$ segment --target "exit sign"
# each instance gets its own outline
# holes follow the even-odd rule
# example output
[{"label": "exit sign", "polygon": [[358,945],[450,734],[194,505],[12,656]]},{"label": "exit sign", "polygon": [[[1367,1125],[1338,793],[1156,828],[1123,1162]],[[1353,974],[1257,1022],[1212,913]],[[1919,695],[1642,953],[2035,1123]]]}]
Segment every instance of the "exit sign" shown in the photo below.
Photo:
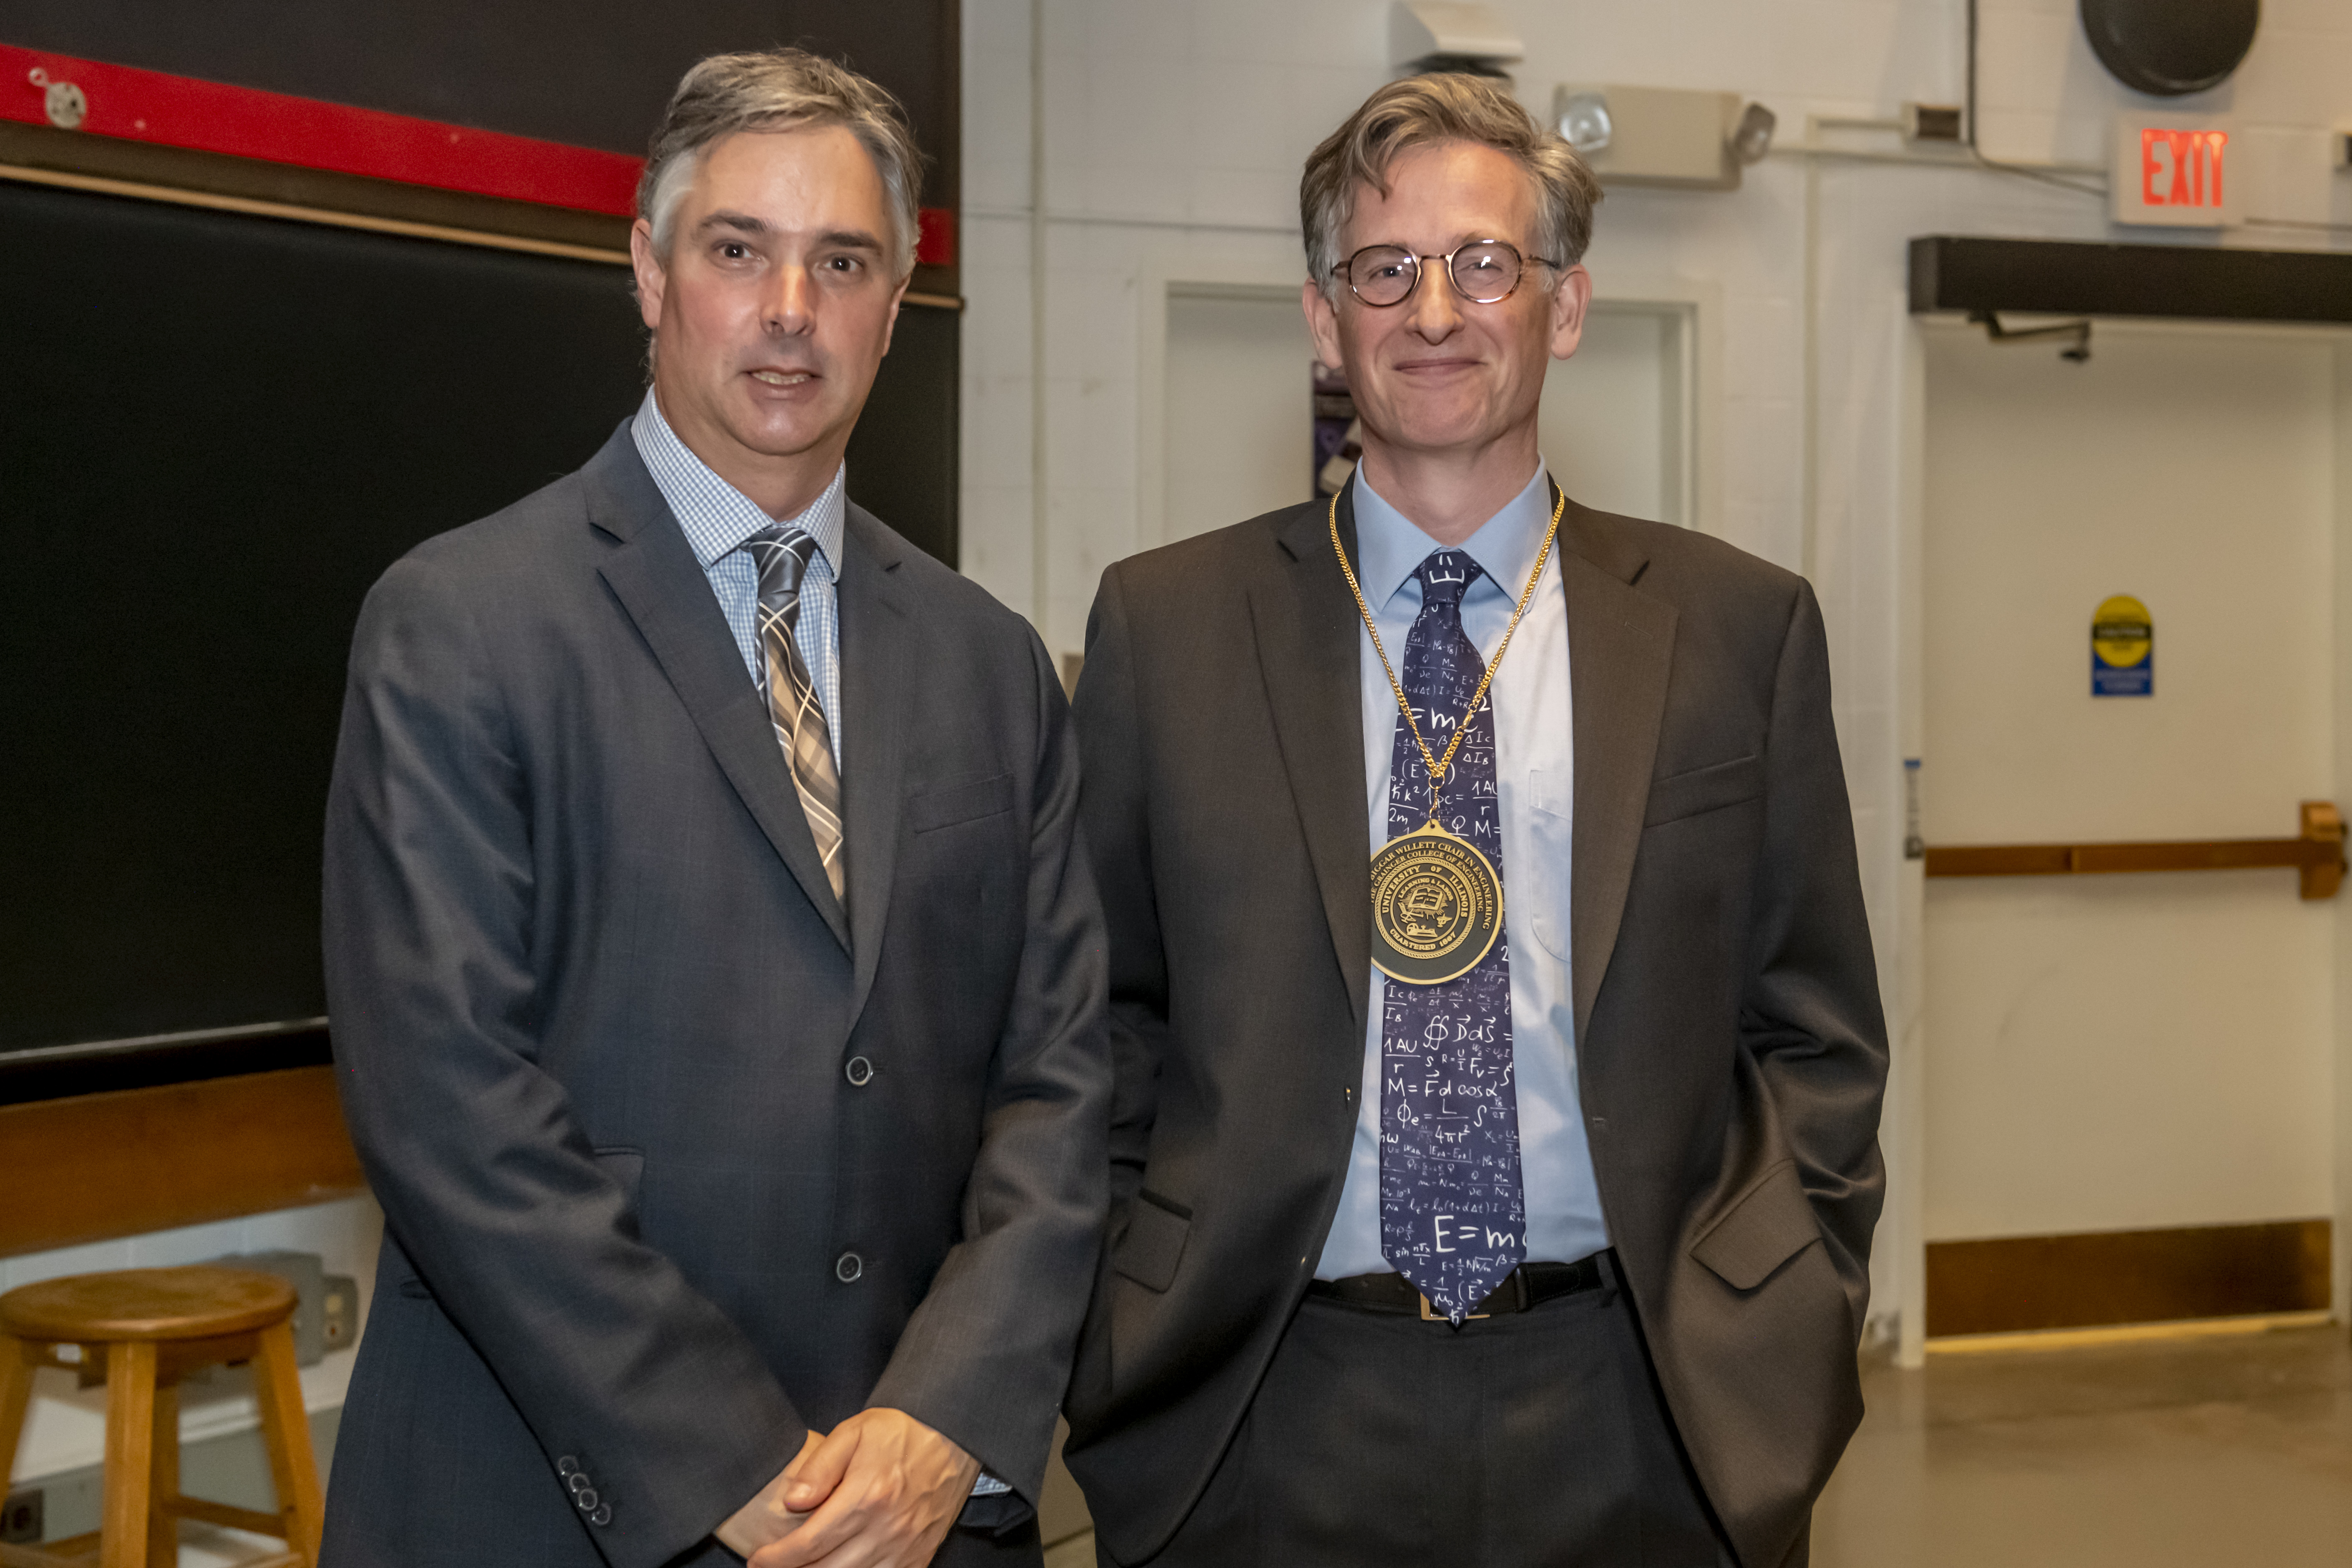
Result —
[{"label": "exit sign", "polygon": [[2115,222],[2124,224],[2176,226],[2219,227],[2239,222],[2241,172],[2233,127],[2225,120],[2125,113],[2117,119],[2110,178]]}]

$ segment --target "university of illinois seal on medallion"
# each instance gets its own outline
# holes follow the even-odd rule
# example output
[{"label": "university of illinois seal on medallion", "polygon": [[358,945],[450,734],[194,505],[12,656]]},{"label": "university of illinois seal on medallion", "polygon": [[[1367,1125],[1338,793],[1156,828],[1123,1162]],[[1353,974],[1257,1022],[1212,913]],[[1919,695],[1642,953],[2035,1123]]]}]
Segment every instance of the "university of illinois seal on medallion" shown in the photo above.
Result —
[{"label": "university of illinois seal on medallion", "polygon": [[1474,845],[1432,824],[1391,841],[1373,858],[1370,867],[1372,921],[1371,954],[1374,964],[1392,979],[1416,984],[1434,984],[1453,980],[1476,967],[1492,947],[1502,927],[1503,896],[1500,882],[1489,861]]}]

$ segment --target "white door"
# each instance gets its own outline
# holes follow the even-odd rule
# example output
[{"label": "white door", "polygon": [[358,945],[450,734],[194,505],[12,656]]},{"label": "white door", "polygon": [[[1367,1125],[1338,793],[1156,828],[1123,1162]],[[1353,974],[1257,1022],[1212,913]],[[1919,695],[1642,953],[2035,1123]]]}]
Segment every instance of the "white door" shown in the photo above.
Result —
[{"label": "white door", "polygon": [[1314,350],[1296,289],[1240,289],[1185,291],[1171,287],[1167,304],[1163,541],[1171,542],[1227,526],[1272,510],[1314,499],[1311,375]]},{"label": "white door", "polygon": [[[1930,846],[2294,837],[2298,800],[2334,796],[2335,345],[2315,334],[2101,323],[2088,364],[2063,363],[2050,344],[1996,346],[1973,328],[1927,327],[1924,836]],[[2315,1219],[2332,1214],[2333,902],[2300,902],[2292,871],[1928,880],[1926,905],[1925,1239],[1931,1242]],[[2155,625],[2153,696],[2093,697],[2088,636],[2095,610],[2115,594],[2139,598]]]},{"label": "white door", "polygon": [[1539,415],[1539,445],[1554,479],[1573,499],[1595,509],[1682,525],[1692,522],[1688,348],[1693,319],[1687,307],[1595,301],[1576,354],[1549,367]]}]

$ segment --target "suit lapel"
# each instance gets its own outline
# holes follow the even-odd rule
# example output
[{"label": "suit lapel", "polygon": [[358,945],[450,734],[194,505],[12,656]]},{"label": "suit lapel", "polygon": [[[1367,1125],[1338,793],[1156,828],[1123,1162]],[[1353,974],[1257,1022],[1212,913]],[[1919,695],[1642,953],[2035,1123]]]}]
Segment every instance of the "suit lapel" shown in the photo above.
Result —
[{"label": "suit lapel", "polygon": [[849,947],[850,931],[823,868],[764,703],[720,615],[707,577],[629,439],[626,423],[587,469],[592,523],[619,542],[603,559],[598,571],[644,639],[733,788],[844,948]]},{"label": "suit lapel", "polygon": [[[1324,505],[1303,508],[1278,537],[1289,558],[1276,574],[1253,583],[1250,596],[1261,669],[1271,706],[1277,740],[1313,866],[1336,955],[1349,984],[1349,1003],[1359,1036],[1364,1028],[1370,974],[1369,827],[1359,674],[1358,612],[1331,550]],[[1344,490],[1339,510],[1343,539],[1353,548],[1353,518]]]},{"label": "suit lapel", "polygon": [[848,510],[845,537],[845,568],[838,588],[842,652],[844,747],[843,784],[854,976],[849,1017],[853,1028],[874,984],[894,875],[904,787],[906,729],[915,677],[905,590],[897,572],[902,558],[902,544],[854,504]]},{"label": "suit lapel", "polygon": [[1561,564],[1567,604],[1574,735],[1570,934],[1575,1026],[1580,1047],[1620,930],[1661,733],[1677,616],[1672,607],[1633,586],[1647,558],[1609,531],[1600,517],[1571,501],[1563,519]]}]

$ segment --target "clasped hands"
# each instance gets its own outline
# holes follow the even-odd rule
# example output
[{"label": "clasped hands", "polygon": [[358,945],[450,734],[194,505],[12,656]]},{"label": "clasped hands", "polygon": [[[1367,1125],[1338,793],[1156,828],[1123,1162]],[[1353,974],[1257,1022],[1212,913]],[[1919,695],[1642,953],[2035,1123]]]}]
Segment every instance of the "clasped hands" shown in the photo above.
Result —
[{"label": "clasped hands", "polygon": [[864,1410],[824,1436],[811,1430],[802,1450],[765,1489],[717,1529],[718,1540],[758,1568],[793,1568],[820,1563],[825,1568],[921,1568],[929,1563],[968,1500],[981,1465],[951,1440],[899,1410]]}]

